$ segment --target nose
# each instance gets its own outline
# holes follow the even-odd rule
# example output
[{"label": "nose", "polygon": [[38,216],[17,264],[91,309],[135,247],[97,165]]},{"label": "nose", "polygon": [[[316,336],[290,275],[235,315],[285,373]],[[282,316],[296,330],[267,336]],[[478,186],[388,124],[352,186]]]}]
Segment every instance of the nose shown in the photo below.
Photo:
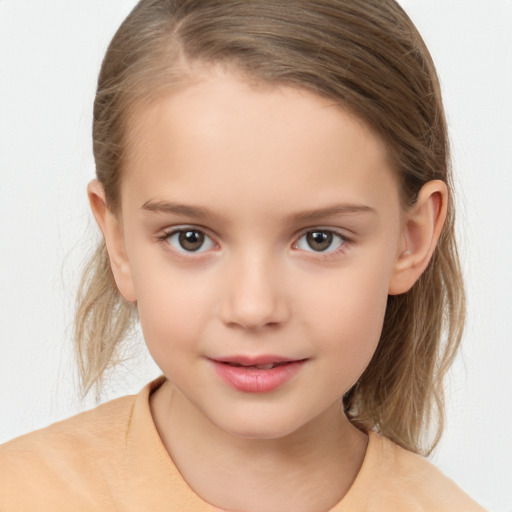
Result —
[{"label": "nose", "polygon": [[282,276],[277,265],[268,259],[255,256],[246,256],[235,262],[231,262],[225,284],[226,294],[221,309],[222,322],[231,327],[237,327],[249,330],[259,330],[265,327],[275,327],[286,322],[289,316],[289,311],[284,289]]}]

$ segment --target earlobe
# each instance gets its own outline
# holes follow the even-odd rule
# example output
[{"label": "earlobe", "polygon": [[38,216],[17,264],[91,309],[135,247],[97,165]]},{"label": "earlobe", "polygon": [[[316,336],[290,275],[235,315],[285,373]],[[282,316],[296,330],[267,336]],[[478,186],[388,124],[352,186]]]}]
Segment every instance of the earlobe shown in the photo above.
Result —
[{"label": "earlobe", "polygon": [[112,272],[118,288],[122,296],[128,301],[133,303],[137,302],[129,262],[125,248],[123,230],[120,216],[113,213],[108,207],[103,186],[98,180],[93,180],[88,184],[87,191],[92,212],[99,227],[103,235],[109,256]]},{"label": "earlobe", "polygon": [[390,282],[388,292],[391,296],[407,292],[414,284],[428,266],[445,222],[447,213],[448,193],[446,184],[439,180],[432,180],[424,185],[420,191],[416,203],[404,214],[403,237],[403,243],[399,250],[394,269]]}]

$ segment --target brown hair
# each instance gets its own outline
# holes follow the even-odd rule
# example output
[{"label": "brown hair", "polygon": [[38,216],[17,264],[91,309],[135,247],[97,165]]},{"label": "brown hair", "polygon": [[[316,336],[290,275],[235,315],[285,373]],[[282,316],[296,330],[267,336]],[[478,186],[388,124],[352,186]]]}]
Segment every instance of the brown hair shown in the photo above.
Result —
[{"label": "brown hair", "polygon": [[[454,218],[447,132],[439,84],[432,59],[413,23],[394,0],[141,0],[116,33],[103,61],[94,108],[94,151],[98,178],[104,186],[109,207],[113,212],[119,208],[119,184],[122,174],[126,129],[133,106],[156,97],[186,75],[189,63],[227,64],[258,83],[294,86],[332,99],[370,125],[385,141],[401,181],[404,209],[413,204],[422,185],[437,178],[447,183],[450,193],[448,218],[428,269],[408,293],[389,297],[381,339],[373,359],[359,381],[344,397],[345,412],[357,425],[378,431],[409,450],[428,453],[441,437],[444,415],[443,380],[461,339],[465,309],[463,286],[454,233]],[[135,307],[123,300],[116,288],[103,242],[85,272],[79,294],[76,327],[76,341],[84,391],[101,382],[104,373],[114,359],[136,313]],[[425,443],[422,435],[434,424],[434,437]]]}]

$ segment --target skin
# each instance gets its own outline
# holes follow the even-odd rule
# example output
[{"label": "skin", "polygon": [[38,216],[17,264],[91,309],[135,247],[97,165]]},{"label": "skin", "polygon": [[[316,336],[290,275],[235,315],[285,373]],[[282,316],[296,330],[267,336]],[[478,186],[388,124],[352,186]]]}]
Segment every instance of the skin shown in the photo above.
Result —
[{"label": "skin", "polygon": [[[291,87],[254,87],[235,72],[221,68],[201,68],[188,85],[139,110],[136,124],[130,126],[130,141],[121,188],[121,212],[108,210],[101,184],[95,181],[88,186],[91,205],[106,241],[116,282],[125,299],[136,302],[147,346],[162,371],[176,387],[171,397],[166,384],[152,396],[151,407],[157,430],[186,482],[206,501],[227,511],[326,511],[341,500],[355,480],[366,451],[367,435],[354,427],[341,412],[341,399],[369,364],[381,334],[387,295],[406,292],[423,272],[431,256],[446,216],[446,186],[437,180],[424,185],[416,205],[406,213],[400,206],[398,181],[383,143],[366,125],[328,100]],[[306,359],[298,374],[278,389],[265,393],[245,393],[228,386],[214,371],[210,359],[239,355],[273,354],[295,360]],[[189,253],[179,244],[179,228],[197,229],[207,235],[199,251]],[[308,244],[306,233],[317,230],[333,240],[323,252]],[[169,204],[189,207],[170,208]]]}]

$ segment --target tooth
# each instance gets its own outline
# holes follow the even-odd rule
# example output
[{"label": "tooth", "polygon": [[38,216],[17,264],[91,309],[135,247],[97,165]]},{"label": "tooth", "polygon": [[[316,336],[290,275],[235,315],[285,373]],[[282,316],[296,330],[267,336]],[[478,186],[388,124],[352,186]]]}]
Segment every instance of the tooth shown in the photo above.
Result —
[{"label": "tooth", "polygon": [[274,363],[267,363],[269,364],[259,365],[255,365],[256,368],[260,370],[268,370],[273,368],[274,367]]}]

